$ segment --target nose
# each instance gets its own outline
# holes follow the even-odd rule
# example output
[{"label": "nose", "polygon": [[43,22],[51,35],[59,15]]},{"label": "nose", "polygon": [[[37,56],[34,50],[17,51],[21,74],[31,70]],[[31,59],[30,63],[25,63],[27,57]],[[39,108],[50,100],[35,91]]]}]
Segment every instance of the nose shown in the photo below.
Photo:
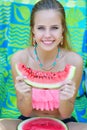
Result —
[{"label": "nose", "polygon": [[51,33],[49,29],[46,29],[45,31],[45,35],[44,33],[45,37],[50,37],[51,35]]}]

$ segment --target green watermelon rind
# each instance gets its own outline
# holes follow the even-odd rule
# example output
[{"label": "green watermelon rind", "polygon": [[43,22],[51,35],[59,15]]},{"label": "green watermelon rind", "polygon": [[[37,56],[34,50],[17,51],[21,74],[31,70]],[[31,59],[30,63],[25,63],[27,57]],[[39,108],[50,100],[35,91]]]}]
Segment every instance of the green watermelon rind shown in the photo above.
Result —
[{"label": "green watermelon rind", "polygon": [[[52,89],[60,88],[66,80],[70,80],[73,79],[75,73],[76,67],[71,65],[70,66],[69,70],[70,68],[68,76],[66,77],[64,81],[61,82],[61,81],[57,83],[41,83],[32,81],[28,79],[24,79],[24,80],[28,85],[38,88],[40,88],[47,89],[45,88]],[[22,74],[18,68],[16,63],[15,67],[17,72],[21,77],[22,75]]]},{"label": "green watermelon rind", "polygon": [[33,117],[29,119],[27,119],[19,124],[17,130],[24,130],[22,128],[24,124],[30,121],[36,120],[39,119],[48,119],[49,120],[50,119],[55,121],[59,123],[64,126],[65,130],[69,130],[68,126],[63,122],[60,120],[55,118],[49,117]]}]

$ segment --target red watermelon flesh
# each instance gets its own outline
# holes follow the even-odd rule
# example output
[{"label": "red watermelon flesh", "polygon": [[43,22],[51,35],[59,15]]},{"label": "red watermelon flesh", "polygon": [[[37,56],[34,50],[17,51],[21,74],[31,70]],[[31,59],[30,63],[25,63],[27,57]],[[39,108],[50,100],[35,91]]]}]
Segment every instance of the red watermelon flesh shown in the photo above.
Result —
[{"label": "red watermelon flesh", "polygon": [[34,121],[34,119],[30,121],[29,121],[24,124],[23,125],[21,130],[68,130],[68,129],[64,123],[57,120],[57,122],[55,119],[45,118],[38,118],[40,119],[35,119]]},{"label": "red watermelon flesh", "polygon": [[63,82],[65,81],[73,78],[75,73],[75,66],[70,65],[66,65],[63,71],[53,72],[47,72],[38,70],[34,70],[30,68],[28,68],[23,64],[19,63],[21,64],[16,64],[16,69],[19,75],[22,75],[27,77],[27,79],[25,81],[26,83],[32,86],[40,88],[57,88],[61,86],[62,86]]}]

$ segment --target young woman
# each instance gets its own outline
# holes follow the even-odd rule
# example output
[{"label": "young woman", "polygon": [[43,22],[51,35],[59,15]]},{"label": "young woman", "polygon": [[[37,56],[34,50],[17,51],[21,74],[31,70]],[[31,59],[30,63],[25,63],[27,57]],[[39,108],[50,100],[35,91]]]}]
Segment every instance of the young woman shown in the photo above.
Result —
[{"label": "young woman", "polygon": [[[80,83],[82,75],[83,60],[80,56],[71,50],[67,36],[68,36],[68,32],[66,24],[66,19],[65,12],[63,7],[58,1],[54,0],[40,0],[34,7],[31,14],[31,19],[30,24],[31,28],[32,46],[23,50],[19,51],[13,55],[13,56],[11,60],[12,70],[15,87],[17,96],[17,104],[22,116],[19,117],[19,119],[26,119],[31,117],[44,116],[56,118],[61,120],[68,124],[70,130],[76,130],[80,128],[80,129],[85,130],[87,129],[87,125],[82,123],[76,123],[76,121],[71,115],[74,107],[74,103]],[[22,63],[31,68],[34,70],[47,71],[53,72],[64,71],[65,68],[68,64],[76,67],[76,71],[73,79],[62,83],[62,86],[58,89],[54,90],[54,89],[43,90],[43,88],[40,89],[32,87],[28,85],[23,80],[27,78],[26,77],[20,76],[19,77],[17,73],[14,64],[17,63]],[[54,100],[51,101],[50,99],[47,101],[51,103],[52,106],[50,110],[50,108],[46,108],[46,106],[43,106],[43,111],[38,104],[37,98],[40,97],[39,101],[41,102],[44,103],[47,99],[46,98],[51,92],[51,96],[54,96]],[[55,102],[59,104],[57,107],[53,107],[52,102],[54,102],[55,99]],[[14,120],[13,127],[14,125],[14,129],[16,129],[17,121]],[[37,107],[35,107],[35,105],[33,101],[37,102]],[[5,128],[5,119],[2,124]],[[59,98],[60,101],[56,100]],[[10,130],[10,127],[8,126],[9,130]],[[42,97],[43,98],[43,102],[42,101]]]}]

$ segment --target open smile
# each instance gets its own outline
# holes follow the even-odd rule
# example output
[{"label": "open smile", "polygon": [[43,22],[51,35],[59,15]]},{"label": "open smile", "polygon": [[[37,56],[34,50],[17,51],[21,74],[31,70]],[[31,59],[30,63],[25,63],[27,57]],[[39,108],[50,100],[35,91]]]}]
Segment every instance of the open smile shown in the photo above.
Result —
[{"label": "open smile", "polygon": [[43,44],[48,45],[54,44],[52,43],[55,41],[43,41],[42,40]]}]

